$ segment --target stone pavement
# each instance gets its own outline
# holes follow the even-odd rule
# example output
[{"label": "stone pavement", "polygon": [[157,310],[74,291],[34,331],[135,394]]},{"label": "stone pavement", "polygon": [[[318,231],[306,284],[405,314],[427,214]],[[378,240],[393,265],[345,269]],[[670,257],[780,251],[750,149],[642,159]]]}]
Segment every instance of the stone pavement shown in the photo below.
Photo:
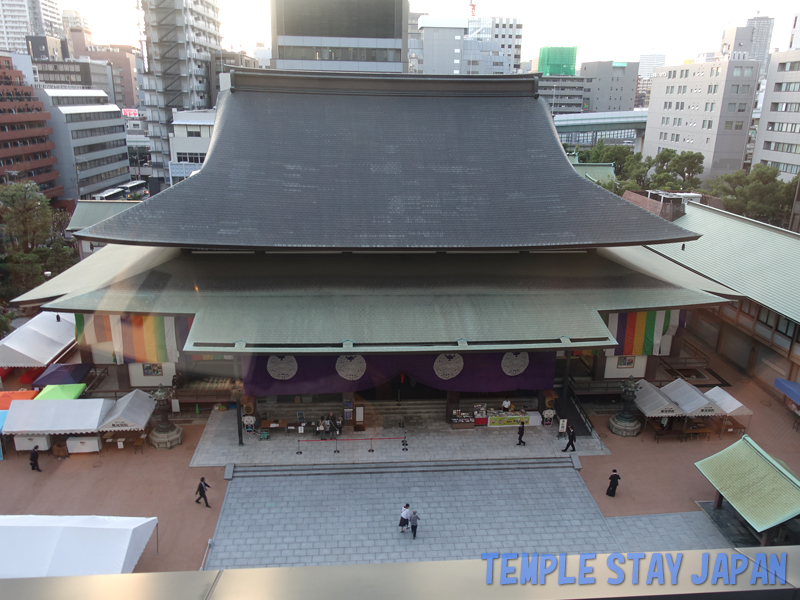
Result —
[{"label": "stone pavement", "polygon": [[[516,446],[516,427],[480,427],[470,430],[453,430],[443,419],[409,420],[404,430],[397,426],[381,427],[368,427],[366,432],[346,432],[338,441],[339,454],[334,453],[334,442],[328,441],[322,442],[307,428],[303,435],[293,431],[287,435],[283,430],[272,431],[269,441],[260,441],[256,435],[244,435],[244,447],[238,446],[235,411],[213,411],[191,463],[192,467],[213,466],[224,466],[229,463],[269,465],[337,463],[446,460],[454,458],[465,459],[494,459],[562,456],[561,450],[566,444],[565,440],[557,438],[558,433],[555,427],[526,427],[525,440],[527,446]],[[608,450],[598,437],[580,436],[576,441],[577,455],[582,456],[608,454]],[[373,442],[374,452],[369,454],[370,443],[365,437],[402,438],[405,434],[409,442],[408,451],[403,452],[400,439]],[[298,440],[302,440],[299,445],[302,454],[297,456]]]},{"label": "stone pavement", "polygon": [[[541,469],[346,475],[308,475],[265,477],[235,477],[230,482],[206,569],[474,559],[482,552],[607,552],[644,549],[654,550],[727,547],[725,540],[698,520],[707,518],[704,513],[604,519],[576,470],[569,468],[545,468]],[[410,533],[398,533],[399,512],[406,501],[422,515],[417,539],[412,541]],[[650,532],[646,539],[636,535],[642,530]]]}]

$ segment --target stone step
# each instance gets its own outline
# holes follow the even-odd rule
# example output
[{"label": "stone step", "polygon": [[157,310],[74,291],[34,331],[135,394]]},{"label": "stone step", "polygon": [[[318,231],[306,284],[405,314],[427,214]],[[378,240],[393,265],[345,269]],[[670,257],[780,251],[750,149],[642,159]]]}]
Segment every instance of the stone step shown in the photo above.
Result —
[{"label": "stone step", "polygon": [[548,468],[576,468],[571,456],[561,457],[495,460],[439,461],[415,462],[351,463],[271,466],[236,464],[233,469],[233,477],[261,477],[327,475],[348,475],[435,472],[535,469]]}]

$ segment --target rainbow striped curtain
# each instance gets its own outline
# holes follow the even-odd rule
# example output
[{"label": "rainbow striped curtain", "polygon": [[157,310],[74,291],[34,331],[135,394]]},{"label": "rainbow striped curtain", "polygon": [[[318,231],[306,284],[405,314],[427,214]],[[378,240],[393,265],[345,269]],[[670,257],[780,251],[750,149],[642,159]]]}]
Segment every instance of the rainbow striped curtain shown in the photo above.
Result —
[{"label": "rainbow striped curtain", "polygon": [[669,310],[667,311],[656,311],[621,313],[610,313],[607,317],[607,326],[620,344],[615,348],[606,350],[606,356],[633,355],[662,355],[662,340],[664,336],[673,336],[677,334],[685,322],[686,310]]},{"label": "rainbow striped curtain", "polygon": [[76,338],[78,344],[84,346],[111,341],[115,358],[118,363],[150,363],[177,362],[180,350],[185,343],[193,320],[191,317],[171,317],[147,315],[107,315],[75,314]]}]

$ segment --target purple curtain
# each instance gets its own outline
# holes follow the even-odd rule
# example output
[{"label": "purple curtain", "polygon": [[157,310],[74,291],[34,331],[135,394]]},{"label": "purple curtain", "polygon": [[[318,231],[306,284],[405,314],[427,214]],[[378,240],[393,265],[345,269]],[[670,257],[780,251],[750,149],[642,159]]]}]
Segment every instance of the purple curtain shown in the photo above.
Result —
[{"label": "purple curtain", "polygon": [[402,373],[428,386],[447,391],[500,392],[518,389],[533,390],[549,389],[553,386],[556,356],[556,352],[500,353],[454,353],[434,354],[313,356],[257,355],[243,358],[244,393],[255,396],[344,392],[353,392],[372,388],[385,383]]}]

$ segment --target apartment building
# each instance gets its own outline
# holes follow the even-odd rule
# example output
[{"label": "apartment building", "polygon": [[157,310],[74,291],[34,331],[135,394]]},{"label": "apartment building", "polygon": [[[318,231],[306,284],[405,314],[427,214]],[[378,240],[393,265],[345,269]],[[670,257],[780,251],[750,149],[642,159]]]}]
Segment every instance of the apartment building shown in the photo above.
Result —
[{"label": "apartment building", "polygon": [[580,76],[584,78],[584,112],[598,112],[629,111],[633,110],[636,98],[639,63],[633,62],[600,61],[581,64]]},{"label": "apartment building", "polygon": [[705,158],[702,180],[742,169],[749,127],[752,116],[758,79],[758,61],[749,60],[737,61],[732,60],[701,64],[658,67],[654,71],[643,151],[644,156],[654,156],[663,149],[669,148],[678,152],[685,151],[702,152]]}]

